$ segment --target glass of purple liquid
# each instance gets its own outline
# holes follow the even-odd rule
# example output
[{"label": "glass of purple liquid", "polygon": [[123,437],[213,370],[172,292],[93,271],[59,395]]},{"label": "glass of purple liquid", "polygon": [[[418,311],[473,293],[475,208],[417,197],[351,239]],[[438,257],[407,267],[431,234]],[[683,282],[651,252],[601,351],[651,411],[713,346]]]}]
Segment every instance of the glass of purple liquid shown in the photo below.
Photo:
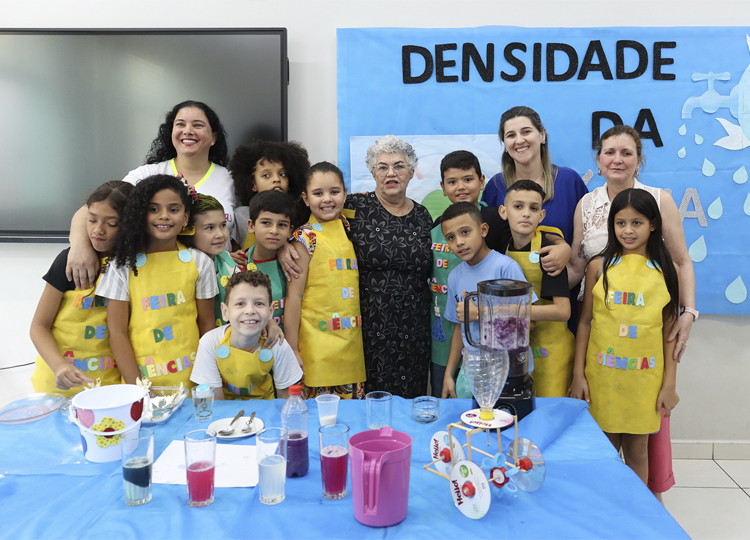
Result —
[{"label": "glass of purple liquid", "polygon": [[347,480],[349,427],[343,424],[334,424],[320,427],[319,432],[323,494],[326,499],[340,499],[346,496],[347,492],[346,485]]},{"label": "glass of purple liquid", "polygon": [[287,478],[302,477],[307,474],[309,467],[308,436],[307,432],[303,432],[294,430],[289,430],[287,438],[287,451],[286,458],[287,460],[286,473]]}]

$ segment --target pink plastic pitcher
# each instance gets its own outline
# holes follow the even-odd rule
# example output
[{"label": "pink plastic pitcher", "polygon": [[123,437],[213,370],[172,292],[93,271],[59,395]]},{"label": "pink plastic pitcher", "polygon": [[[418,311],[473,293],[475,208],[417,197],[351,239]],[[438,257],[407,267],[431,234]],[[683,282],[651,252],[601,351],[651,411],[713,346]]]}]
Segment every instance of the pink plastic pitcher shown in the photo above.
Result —
[{"label": "pink plastic pitcher", "polygon": [[407,515],[412,438],[407,434],[386,427],[380,429],[361,432],[350,437],[351,482],[355,517],[362,524],[374,527],[383,527],[399,524]]}]

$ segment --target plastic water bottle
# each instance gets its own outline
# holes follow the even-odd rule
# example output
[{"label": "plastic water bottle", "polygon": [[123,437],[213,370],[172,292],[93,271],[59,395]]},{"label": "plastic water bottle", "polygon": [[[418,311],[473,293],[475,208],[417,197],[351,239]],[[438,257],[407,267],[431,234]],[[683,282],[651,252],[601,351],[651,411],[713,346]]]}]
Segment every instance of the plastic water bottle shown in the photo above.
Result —
[{"label": "plastic water bottle", "polygon": [[309,413],[307,405],[301,397],[301,386],[295,385],[289,387],[289,397],[283,407],[281,413],[282,426],[286,429],[288,434],[287,449],[287,461],[286,474],[287,478],[302,477],[307,474],[309,466],[308,441],[308,425]]}]

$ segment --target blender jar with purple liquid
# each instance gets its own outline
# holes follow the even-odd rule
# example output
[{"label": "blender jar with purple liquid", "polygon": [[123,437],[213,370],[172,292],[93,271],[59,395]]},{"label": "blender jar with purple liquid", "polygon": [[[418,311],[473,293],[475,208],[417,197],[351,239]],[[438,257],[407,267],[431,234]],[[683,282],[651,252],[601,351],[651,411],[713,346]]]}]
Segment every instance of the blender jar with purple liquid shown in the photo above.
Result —
[{"label": "blender jar with purple liquid", "polygon": [[467,341],[478,349],[507,351],[510,364],[507,380],[495,408],[506,409],[521,419],[535,408],[533,381],[529,373],[529,327],[533,285],[523,281],[503,279],[478,282],[477,291],[467,294],[465,304],[465,320],[469,320],[469,302],[472,297],[477,301],[479,315],[480,341],[476,341],[471,334],[470,324],[464,325]]}]

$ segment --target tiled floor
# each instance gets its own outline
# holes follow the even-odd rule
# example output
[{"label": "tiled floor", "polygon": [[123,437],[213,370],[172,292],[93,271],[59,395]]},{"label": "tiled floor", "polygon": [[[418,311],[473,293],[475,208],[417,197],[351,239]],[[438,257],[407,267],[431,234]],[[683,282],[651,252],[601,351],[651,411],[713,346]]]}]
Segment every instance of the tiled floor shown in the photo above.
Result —
[{"label": "tiled floor", "polygon": [[664,495],[664,503],[667,509],[693,540],[746,539],[750,540],[750,460],[725,460],[675,459],[673,463],[676,485]]}]

